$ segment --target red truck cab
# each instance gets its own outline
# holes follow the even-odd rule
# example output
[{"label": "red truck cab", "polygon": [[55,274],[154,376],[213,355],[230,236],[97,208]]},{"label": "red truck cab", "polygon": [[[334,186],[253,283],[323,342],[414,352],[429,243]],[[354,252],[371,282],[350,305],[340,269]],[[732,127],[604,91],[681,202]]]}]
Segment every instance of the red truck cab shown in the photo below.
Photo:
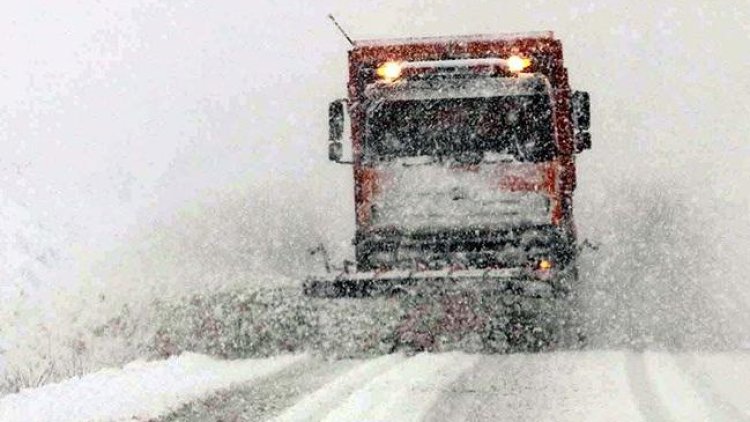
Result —
[{"label": "red truck cab", "polygon": [[[524,269],[528,275],[575,267],[576,237],[573,216],[573,194],[576,183],[575,154],[590,147],[588,93],[571,91],[560,42],[551,31],[521,34],[358,41],[349,52],[348,98],[331,103],[329,110],[329,159],[353,165],[356,230],[356,263],[358,272],[414,271]],[[349,113],[352,160],[343,161],[344,108]]]}]

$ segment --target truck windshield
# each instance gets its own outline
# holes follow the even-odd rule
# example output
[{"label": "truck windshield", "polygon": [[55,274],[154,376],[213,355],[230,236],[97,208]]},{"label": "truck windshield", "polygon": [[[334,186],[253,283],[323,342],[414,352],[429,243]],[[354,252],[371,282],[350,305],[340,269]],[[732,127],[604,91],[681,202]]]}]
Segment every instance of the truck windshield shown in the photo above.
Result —
[{"label": "truck windshield", "polygon": [[367,120],[363,156],[364,161],[376,161],[389,160],[400,157],[429,156],[454,159],[458,161],[481,161],[485,151],[512,155],[521,161],[545,161],[551,159],[555,154],[550,96],[542,94],[512,96],[432,99],[420,100],[387,100],[373,101],[367,109]]}]

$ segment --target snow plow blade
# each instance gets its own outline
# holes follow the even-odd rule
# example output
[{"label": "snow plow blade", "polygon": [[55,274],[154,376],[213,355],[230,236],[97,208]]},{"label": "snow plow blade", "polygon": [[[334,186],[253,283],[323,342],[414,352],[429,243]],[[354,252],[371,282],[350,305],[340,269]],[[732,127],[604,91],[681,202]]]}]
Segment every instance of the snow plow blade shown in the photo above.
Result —
[{"label": "snow plow blade", "polygon": [[378,272],[343,273],[330,278],[311,277],[304,282],[304,293],[309,296],[334,298],[339,297],[360,297],[406,293],[416,290],[433,289],[441,291],[470,290],[512,294],[517,296],[534,297],[554,297],[557,290],[550,281],[541,280],[533,277],[523,268],[509,268],[507,269],[477,270],[462,270],[410,271],[398,270]]}]

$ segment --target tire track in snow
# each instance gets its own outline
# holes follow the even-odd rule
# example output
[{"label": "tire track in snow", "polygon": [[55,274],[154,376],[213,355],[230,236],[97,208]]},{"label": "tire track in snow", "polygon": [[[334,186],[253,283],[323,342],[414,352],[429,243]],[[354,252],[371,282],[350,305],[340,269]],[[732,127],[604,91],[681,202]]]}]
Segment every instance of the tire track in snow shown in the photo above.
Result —
[{"label": "tire track in snow", "polygon": [[713,421],[736,420],[721,412],[701,391],[696,389],[690,379],[679,367],[672,354],[665,352],[644,352],[641,356],[643,367],[642,374],[649,378],[645,381],[650,384],[655,397],[659,397],[659,404],[669,415],[669,420],[686,421]]},{"label": "tire track in snow", "polygon": [[711,386],[711,382],[705,372],[698,368],[698,364],[693,355],[684,354],[673,357],[676,366],[681,370],[692,386],[709,405],[713,416],[712,420],[733,421],[750,421],[750,416],[737,407],[729,400],[714,390]]},{"label": "tire track in snow", "polygon": [[[464,421],[477,412],[477,406],[481,407],[477,397],[484,392],[476,386],[481,375],[487,373],[485,364],[488,359],[484,357],[477,361],[471,369],[467,370],[456,380],[448,391],[444,392],[441,396],[429,410],[424,419],[426,421]],[[475,417],[471,419],[480,419]]]},{"label": "tire track in snow", "polygon": [[406,360],[405,356],[398,354],[392,354],[366,361],[351,369],[315,391],[303,397],[292,406],[273,418],[273,422],[285,422],[300,421],[321,420],[339,404],[342,399],[361,388],[367,383],[374,378]]},{"label": "tire track in snow", "polygon": [[[746,293],[745,289],[740,288],[736,283],[730,283],[728,287],[729,291],[720,295],[722,300],[734,313],[728,317],[727,324],[731,324],[732,327],[737,327],[736,321],[746,321],[750,320],[750,296]],[[741,337],[737,346],[746,348],[750,347],[750,329],[745,325],[741,325],[738,333]]]},{"label": "tire track in snow", "polygon": [[244,385],[239,385],[186,405],[167,416],[159,419],[160,422],[183,421],[198,421],[221,420],[228,421],[265,420],[292,405],[301,397],[319,388],[361,362],[348,360],[328,361],[320,359],[309,359],[295,364],[272,375],[256,380]]},{"label": "tire track in snow", "polygon": [[516,382],[525,382],[519,379],[519,372],[520,366],[512,363],[524,355],[489,357],[483,357],[469,370],[465,371],[441,397],[429,411],[424,420],[431,421],[452,421],[487,420],[489,415],[485,415],[485,410],[488,406],[486,402],[493,401],[496,406],[510,409],[502,418],[494,418],[494,420],[514,420],[518,415],[514,414],[513,407],[506,392],[513,390]]},{"label": "tire track in snow", "polygon": [[713,391],[720,395],[724,400],[731,403],[746,415],[750,415],[750,351],[732,351],[730,352],[713,353],[707,352],[695,353],[690,356],[695,364],[694,368],[699,368],[703,378]]},{"label": "tire track in snow", "polygon": [[644,356],[644,352],[626,352],[626,360],[625,364],[628,383],[633,397],[644,420],[649,421],[674,421],[669,411],[659,400],[660,397],[650,379],[647,370]]},{"label": "tire track in snow", "polygon": [[621,352],[556,352],[552,353],[483,356],[473,369],[464,373],[440,398],[425,419],[432,421],[475,421],[480,420],[503,421],[534,420],[575,421],[637,421],[641,419],[636,403],[632,400],[625,368],[625,354]]},{"label": "tire track in snow", "polygon": [[350,395],[336,408],[326,416],[325,421],[359,420],[402,421],[421,421],[441,395],[451,384],[478,361],[479,357],[456,352],[437,354],[422,353],[405,361],[374,379]]}]

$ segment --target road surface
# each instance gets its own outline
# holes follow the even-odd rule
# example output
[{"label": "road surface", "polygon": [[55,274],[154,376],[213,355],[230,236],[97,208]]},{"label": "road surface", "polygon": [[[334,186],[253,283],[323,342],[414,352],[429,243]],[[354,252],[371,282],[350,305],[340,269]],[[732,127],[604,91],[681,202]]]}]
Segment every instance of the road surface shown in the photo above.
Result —
[{"label": "road surface", "polygon": [[223,361],[192,353],[162,361],[137,362],[120,369],[110,369],[0,398],[0,420],[7,421],[242,421],[270,420],[275,421],[472,421],[479,420],[508,421],[527,420],[586,421],[750,421],[750,351],[681,353],[616,351],[581,351],[531,354],[479,355],[459,352],[412,355],[391,354],[369,359],[331,361],[308,355],[288,355],[262,359]]},{"label": "road surface", "polygon": [[750,353],[744,352],[671,354],[658,352],[593,351],[485,356],[459,353],[421,354],[413,356],[391,355],[365,361],[346,361],[332,362],[311,358],[295,363],[267,378],[215,394],[186,405],[160,420],[214,421],[257,420],[291,421],[314,420],[337,421],[351,420],[506,421],[530,420],[581,421],[671,421],[750,421]]}]

